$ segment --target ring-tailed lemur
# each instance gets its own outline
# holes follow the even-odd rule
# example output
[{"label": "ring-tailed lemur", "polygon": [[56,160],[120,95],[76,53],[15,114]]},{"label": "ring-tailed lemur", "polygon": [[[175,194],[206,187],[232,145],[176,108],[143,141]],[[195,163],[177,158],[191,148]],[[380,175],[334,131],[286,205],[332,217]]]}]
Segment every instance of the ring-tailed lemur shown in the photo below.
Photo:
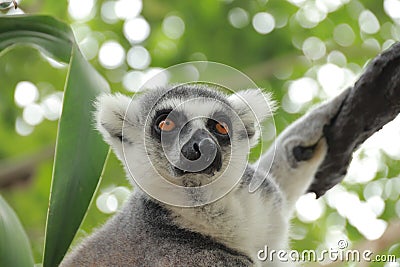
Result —
[{"label": "ring-tailed lemur", "polygon": [[[180,85],[173,87],[148,91],[133,99],[119,94],[102,96],[98,99],[96,116],[98,128],[124,165],[129,177],[135,179],[133,192],[120,211],[103,226],[87,238],[64,259],[61,266],[278,266],[285,264],[276,259],[272,262],[258,260],[257,253],[267,245],[269,249],[287,249],[288,241],[289,222],[295,202],[308,189],[318,167],[326,155],[327,147],[323,134],[323,127],[328,124],[337,112],[342,101],[340,96],[334,100],[337,104],[319,106],[320,112],[314,112],[292,124],[277,139],[272,147],[253,165],[246,160],[250,147],[258,142],[259,122],[271,115],[273,103],[269,96],[258,89],[243,90],[229,96],[205,85]],[[203,205],[198,204],[209,198],[207,190],[194,191],[223,178],[232,186],[222,198]],[[179,188],[178,200],[187,202],[189,207],[181,207],[164,203],[157,197],[176,194],[159,185],[155,176],[160,176],[171,185]],[[248,192],[252,179],[262,181],[261,186],[253,193]],[[147,188],[157,188],[149,195],[143,191]],[[305,126],[302,122],[307,119],[311,123]],[[179,195],[182,190],[188,194]],[[270,103],[269,107],[265,103],[265,99]]]}]

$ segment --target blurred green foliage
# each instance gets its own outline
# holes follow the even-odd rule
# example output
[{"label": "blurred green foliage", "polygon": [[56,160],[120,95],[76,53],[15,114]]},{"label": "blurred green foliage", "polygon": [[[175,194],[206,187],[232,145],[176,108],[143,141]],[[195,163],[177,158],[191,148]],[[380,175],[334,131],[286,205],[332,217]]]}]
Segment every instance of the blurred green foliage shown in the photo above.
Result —
[{"label": "blurred green foliage", "polygon": [[[149,68],[166,68],[172,65],[193,60],[206,60],[220,62],[243,71],[261,87],[273,93],[280,106],[273,120],[278,133],[314,105],[333,96],[331,91],[339,91],[354,82],[368,61],[392,43],[400,40],[400,14],[390,11],[390,0],[291,0],[253,0],[249,1],[227,0],[177,1],[145,0],[139,14],[150,24],[150,35],[136,44],[129,41],[123,28],[129,20],[115,15],[116,6],[127,1],[118,0],[76,1],[42,1],[25,0],[20,2],[20,8],[26,13],[48,14],[71,24],[82,51],[98,71],[106,77],[114,92],[130,93],[128,73],[136,71],[144,75]],[[40,103],[51,94],[62,91],[67,69],[61,66],[53,67],[53,63],[34,48],[19,47],[5,53],[0,59],[0,166],[18,166],[26,156],[33,158],[55,144],[57,121],[43,120],[28,136],[22,136],[16,132],[16,121],[23,117],[23,109],[16,104],[14,97],[15,88],[20,81],[29,81],[38,87],[39,97],[35,102]],[[16,211],[32,243],[35,261],[40,263],[42,254],[45,222],[50,186],[52,159],[50,155],[30,169],[29,175],[22,179],[18,176],[7,186],[0,186],[0,193]],[[378,147],[374,150],[381,156],[372,157],[379,165],[371,179],[345,180],[340,188],[358,196],[360,201],[366,202],[371,195],[365,193],[368,185],[384,203],[383,211],[376,218],[386,222],[400,218],[399,182],[400,172],[399,155],[393,155]],[[357,244],[365,240],[365,236],[335,207],[329,205],[329,199],[324,198],[320,201],[323,208],[319,217],[306,223],[300,216],[294,219],[292,248],[300,250],[326,248],[329,233],[340,233],[347,237],[351,243]],[[111,155],[97,196],[116,186],[129,186],[119,162]],[[123,60],[117,66],[105,67],[98,54],[103,44],[111,39],[123,47]],[[95,198],[74,243],[110,217],[97,208]],[[152,63],[143,70],[132,67],[126,59],[130,48],[141,44],[150,54]],[[260,34],[255,28],[253,19],[259,12],[265,12],[273,16],[275,23],[273,30],[266,34]],[[175,39],[168,36],[165,29],[165,18],[177,15],[184,23],[184,33]],[[310,93],[307,89],[297,92],[290,86],[303,77],[311,78],[305,85],[316,85],[317,91]],[[321,71],[328,62],[336,66],[327,78],[322,75]],[[398,251],[395,246],[384,249],[381,254]],[[311,98],[306,101],[295,99],[296,94],[300,97],[311,94]],[[342,75],[343,83],[329,84],[337,80],[336,74]],[[114,14],[114,20],[107,19],[104,14]],[[361,20],[362,14],[367,14],[367,22]],[[400,135],[399,127],[394,129],[399,139]],[[381,263],[375,263],[370,266],[387,266]],[[258,146],[252,155],[253,160],[259,149]],[[362,160],[363,149],[356,158]],[[16,11],[10,10],[2,12],[6,15]],[[368,158],[372,149],[365,152]],[[306,48],[307,39],[311,48]],[[232,25],[239,22],[239,28]]]}]

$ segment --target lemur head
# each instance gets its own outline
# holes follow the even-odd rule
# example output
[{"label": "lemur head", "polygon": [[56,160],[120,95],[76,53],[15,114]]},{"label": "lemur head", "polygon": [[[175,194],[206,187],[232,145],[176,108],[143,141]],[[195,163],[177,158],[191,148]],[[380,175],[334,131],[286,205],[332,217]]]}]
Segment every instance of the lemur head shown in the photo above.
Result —
[{"label": "lemur head", "polygon": [[188,187],[205,185],[220,177],[227,169],[232,164],[232,170],[229,175],[239,169],[239,165],[247,164],[247,157],[250,147],[255,145],[258,141],[259,133],[259,123],[271,114],[272,103],[269,96],[258,89],[244,90],[228,96],[214,88],[203,85],[179,85],[179,86],[150,90],[137,95],[132,99],[121,94],[113,95],[103,95],[98,99],[96,116],[98,128],[131,175],[135,178],[147,177],[157,175],[176,185]]}]

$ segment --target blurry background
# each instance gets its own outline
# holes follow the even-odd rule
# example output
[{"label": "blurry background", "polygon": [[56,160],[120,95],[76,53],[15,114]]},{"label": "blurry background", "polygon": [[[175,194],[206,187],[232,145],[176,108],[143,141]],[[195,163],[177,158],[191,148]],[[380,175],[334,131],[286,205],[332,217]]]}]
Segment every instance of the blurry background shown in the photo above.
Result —
[{"label": "blurry background", "polygon": [[[3,11],[3,15],[26,13],[51,15],[71,24],[84,55],[109,82],[113,90],[129,94],[138,90],[141,84],[155,73],[174,64],[195,60],[206,60],[224,63],[244,72],[261,87],[273,93],[280,106],[274,119],[278,133],[315,104],[335,96],[356,80],[369,60],[400,39],[400,0],[258,0],[247,1],[231,0],[168,0],[74,0],[66,1],[20,0],[18,10]],[[0,57],[0,192],[16,211],[31,240],[36,262],[40,262],[41,258],[52,168],[53,151],[56,139],[57,121],[60,115],[66,66],[58,63],[32,48],[18,47]],[[346,179],[317,201],[312,194],[302,197],[298,202],[292,235],[292,248],[300,250],[337,248],[338,240],[345,239],[356,248],[365,244],[382,246],[382,254],[400,255],[400,244],[365,243],[387,236],[391,223],[400,221],[400,117],[368,140],[355,154]],[[102,223],[119,208],[130,189],[120,165],[112,155],[97,194],[76,240]],[[264,141],[268,144],[274,139],[273,121],[265,123]],[[370,266],[400,266],[399,263],[375,263]]]}]

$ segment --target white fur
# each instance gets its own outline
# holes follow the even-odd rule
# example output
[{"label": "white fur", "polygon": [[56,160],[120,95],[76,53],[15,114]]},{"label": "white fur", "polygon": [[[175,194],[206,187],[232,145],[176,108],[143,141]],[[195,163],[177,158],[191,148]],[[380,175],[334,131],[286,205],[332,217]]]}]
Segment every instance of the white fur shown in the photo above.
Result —
[{"label": "white fur", "polygon": [[[284,206],[274,207],[273,199],[265,199],[259,191],[251,194],[246,190],[241,190],[235,189],[221,200],[206,206],[204,210],[188,208],[171,208],[175,213],[180,215],[175,220],[177,224],[189,229],[208,235],[229,247],[249,255],[257,266],[263,266],[263,263],[257,259],[257,252],[267,244],[270,249],[288,249],[287,238],[289,223],[285,213],[281,213]],[[221,210],[228,211],[221,214]],[[213,214],[220,214],[217,218]]]},{"label": "white fur", "polygon": [[228,98],[236,110],[242,110],[244,111],[249,109],[258,122],[264,121],[267,117],[271,117],[276,108],[276,103],[272,100],[272,96],[268,93],[264,93],[261,89],[249,89],[247,90],[240,91],[233,94]]},{"label": "white fur", "polygon": [[240,91],[229,96],[228,99],[234,108],[240,114],[247,114],[241,118],[245,121],[253,121],[256,132],[255,130],[255,135],[249,139],[250,145],[251,147],[255,146],[258,142],[261,132],[261,122],[267,118],[272,116],[276,108],[276,102],[272,100],[272,95],[264,92],[260,89],[250,89],[246,90]]}]

